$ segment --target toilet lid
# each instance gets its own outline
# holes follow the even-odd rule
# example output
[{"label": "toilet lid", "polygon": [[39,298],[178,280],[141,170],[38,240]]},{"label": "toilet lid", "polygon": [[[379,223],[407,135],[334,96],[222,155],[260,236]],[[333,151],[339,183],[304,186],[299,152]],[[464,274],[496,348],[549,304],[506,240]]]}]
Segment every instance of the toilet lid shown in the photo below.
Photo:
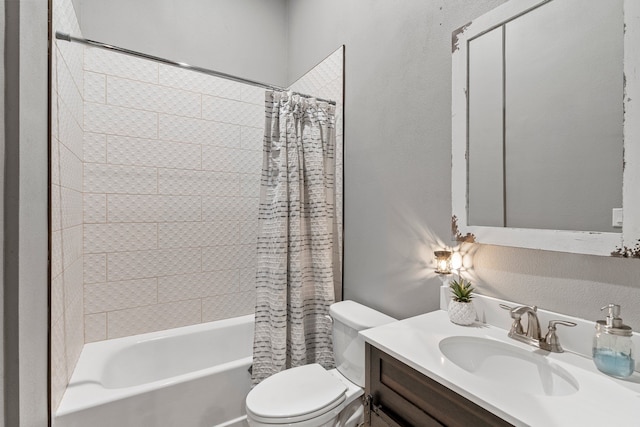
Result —
[{"label": "toilet lid", "polygon": [[276,421],[298,422],[318,416],[336,407],[345,400],[346,385],[318,364],[311,364],[286,370],[267,378],[251,390],[246,399],[247,412],[258,421],[275,423]]}]

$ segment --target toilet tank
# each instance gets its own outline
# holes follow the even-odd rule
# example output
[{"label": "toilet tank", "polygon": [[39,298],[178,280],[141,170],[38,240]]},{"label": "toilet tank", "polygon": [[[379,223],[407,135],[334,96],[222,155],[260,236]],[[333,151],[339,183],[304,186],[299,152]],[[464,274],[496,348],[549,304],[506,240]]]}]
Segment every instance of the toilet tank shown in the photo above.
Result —
[{"label": "toilet tank", "polygon": [[333,321],[333,349],[337,370],[348,379],[360,387],[364,387],[365,377],[365,345],[364,340],[358,333],[359,331],[393,322],[396,319],[353,301],[341,301],[331,305],[329,311]]}]

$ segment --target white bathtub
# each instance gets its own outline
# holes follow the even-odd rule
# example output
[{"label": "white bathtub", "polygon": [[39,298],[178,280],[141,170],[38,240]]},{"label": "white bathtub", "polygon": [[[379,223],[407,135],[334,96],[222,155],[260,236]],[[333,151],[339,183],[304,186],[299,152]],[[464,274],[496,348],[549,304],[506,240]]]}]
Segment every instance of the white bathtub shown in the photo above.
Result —
[{"label": "white bathtub", "polygon": [[130,427],[246,426],[245,398],[250,388],[250,376],[248,369],[252,362],[253,314],[241,317],[94,343],[85,345],[70,382],[54,418],[54,427]]}]

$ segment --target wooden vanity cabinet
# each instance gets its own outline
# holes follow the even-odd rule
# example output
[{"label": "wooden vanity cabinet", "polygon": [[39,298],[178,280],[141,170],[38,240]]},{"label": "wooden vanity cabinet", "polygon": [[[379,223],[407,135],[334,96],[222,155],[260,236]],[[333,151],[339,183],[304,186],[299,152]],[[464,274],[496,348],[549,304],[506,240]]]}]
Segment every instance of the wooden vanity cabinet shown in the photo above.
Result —
[{"label": "wooden vanity cabinet", "polygon": [[419,427],[442,426],[477,427],[492,426],[512,426],[507,422],[387,354],[368,343],[366,345],[365,424],[374,427],[399,427],[412,426]]}]

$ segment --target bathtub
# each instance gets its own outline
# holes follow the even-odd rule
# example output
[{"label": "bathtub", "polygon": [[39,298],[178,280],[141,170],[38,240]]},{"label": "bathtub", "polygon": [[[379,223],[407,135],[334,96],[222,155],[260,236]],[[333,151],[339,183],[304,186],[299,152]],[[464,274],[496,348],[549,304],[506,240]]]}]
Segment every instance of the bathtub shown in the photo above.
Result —
[{"label": "bathtub", "polygon": [[253,314],[230,319],[88,344],[84,346],[76,367],[53,421],[54,427],[141,427],[176,427],[207,426],[234,427],[247,426],[244,405],[246,396],[250,388],[250,375],[248,371],[252,361]]}]

